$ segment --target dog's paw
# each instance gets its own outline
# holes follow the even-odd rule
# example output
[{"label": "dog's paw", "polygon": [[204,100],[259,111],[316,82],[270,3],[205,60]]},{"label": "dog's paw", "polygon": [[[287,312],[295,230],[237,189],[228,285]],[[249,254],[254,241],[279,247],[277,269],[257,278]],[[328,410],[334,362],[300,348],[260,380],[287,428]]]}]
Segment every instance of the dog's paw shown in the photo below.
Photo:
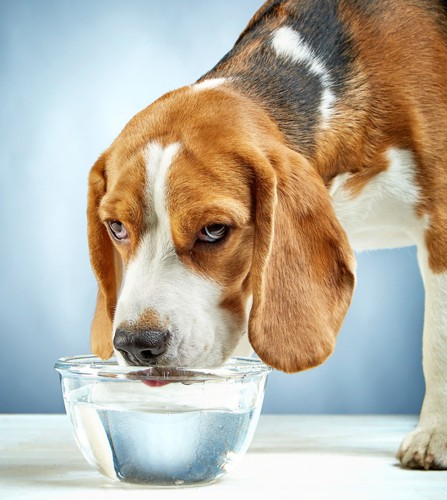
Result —
[{"label": "dog's paw", "polygon": [[447,469],[447,424],[440,426],[420,426],[405,436],[396,456],[400,461],[403,467],[418,469],[432,469],[443,470]]}]

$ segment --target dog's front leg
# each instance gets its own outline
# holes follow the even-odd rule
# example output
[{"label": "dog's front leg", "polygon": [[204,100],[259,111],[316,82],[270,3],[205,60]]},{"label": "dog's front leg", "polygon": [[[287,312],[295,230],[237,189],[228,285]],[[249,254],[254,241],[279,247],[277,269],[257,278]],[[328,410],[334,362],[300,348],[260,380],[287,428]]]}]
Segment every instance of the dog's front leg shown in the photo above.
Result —
[{"label": "dog's front leg", "polygon": [[416,430],[410,433],[404,438],[397,455],[403,466],[414,468],[437,469],[447,469],[447,272],[441,273],[435,273],[429,268],[427,252],[424,246],[418,248],[418,258],[425,288],[425,310],[423,344],[423,367],[426,385],[426,391],[419,422]]}]

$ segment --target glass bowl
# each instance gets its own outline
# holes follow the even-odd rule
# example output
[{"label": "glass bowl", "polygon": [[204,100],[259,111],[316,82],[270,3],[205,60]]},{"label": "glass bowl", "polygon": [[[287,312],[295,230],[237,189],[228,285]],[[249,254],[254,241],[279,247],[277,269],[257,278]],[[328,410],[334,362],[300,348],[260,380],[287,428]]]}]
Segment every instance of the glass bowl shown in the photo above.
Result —
[{"label": "glass bowl", "polygon": [[88,463],[109,478],[126,482],[159,486],[186,486],[212,483],[231,469],[245,453],[252,439],[260,414],[269,367],[257,359],[233,357],[222,367],[215,369],[163,368],[127,366],[119,366],[114,358],[104,361],[94,356],[61,357],[54,367],[60,374],[65,407],[72,424],[76,441]]}]

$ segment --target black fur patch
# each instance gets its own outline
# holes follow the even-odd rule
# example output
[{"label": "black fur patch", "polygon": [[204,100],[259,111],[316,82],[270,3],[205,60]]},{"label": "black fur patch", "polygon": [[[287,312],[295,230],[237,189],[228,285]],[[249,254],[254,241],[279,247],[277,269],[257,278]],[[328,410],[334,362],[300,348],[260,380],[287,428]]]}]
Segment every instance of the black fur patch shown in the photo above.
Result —
[{"label": "black fur patch", "polygon": [[[331,91],[336,97],[342,95],[349,75],[353,53],[349,34],[337,16],[338,0],[311,0],[306,2],[289,0],[272,0],[265,5],[243,33],[231,51],[208,73],[200,79],[224,76],[237,78],[236,86],[258,98],[293,144],[299,144],[303,152],[311,152],[314,141],[314,131],[321,118],[320,107],[323,89],[320,77],[309,71],[307,63],[295,63],[290,59],[277,55],[272,45],[272,32],[281,27],[289,27],[295,30],[325,67],[331,78]],[[237,70],[240,65],[232,65],[232,60],[240,58],[257,42],[261,42],[244,60],[244,71]],[[287,19],[280,21],[285,12]]]}]

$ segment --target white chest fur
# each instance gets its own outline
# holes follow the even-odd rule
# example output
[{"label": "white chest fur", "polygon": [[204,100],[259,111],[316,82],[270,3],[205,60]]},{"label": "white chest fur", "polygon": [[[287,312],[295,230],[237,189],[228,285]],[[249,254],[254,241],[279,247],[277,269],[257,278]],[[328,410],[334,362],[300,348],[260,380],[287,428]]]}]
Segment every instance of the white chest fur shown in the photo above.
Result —
[{"label": "white chest fur", "polygon": [[420,197],[420,190],[415,181],[415,161],[412,153],[406,150],[390,148],[387,153],[389,164],[388,169],[380,173],[367,183],[359,194],[354,194],[346,186],[347,181],[355,174],[346,173],[335,177],[329,190],[337,217],[345,230],[352,246],[356,250],[402,247],[417,244],[421,237],[426,221],[416,216],[415,209]]}]

